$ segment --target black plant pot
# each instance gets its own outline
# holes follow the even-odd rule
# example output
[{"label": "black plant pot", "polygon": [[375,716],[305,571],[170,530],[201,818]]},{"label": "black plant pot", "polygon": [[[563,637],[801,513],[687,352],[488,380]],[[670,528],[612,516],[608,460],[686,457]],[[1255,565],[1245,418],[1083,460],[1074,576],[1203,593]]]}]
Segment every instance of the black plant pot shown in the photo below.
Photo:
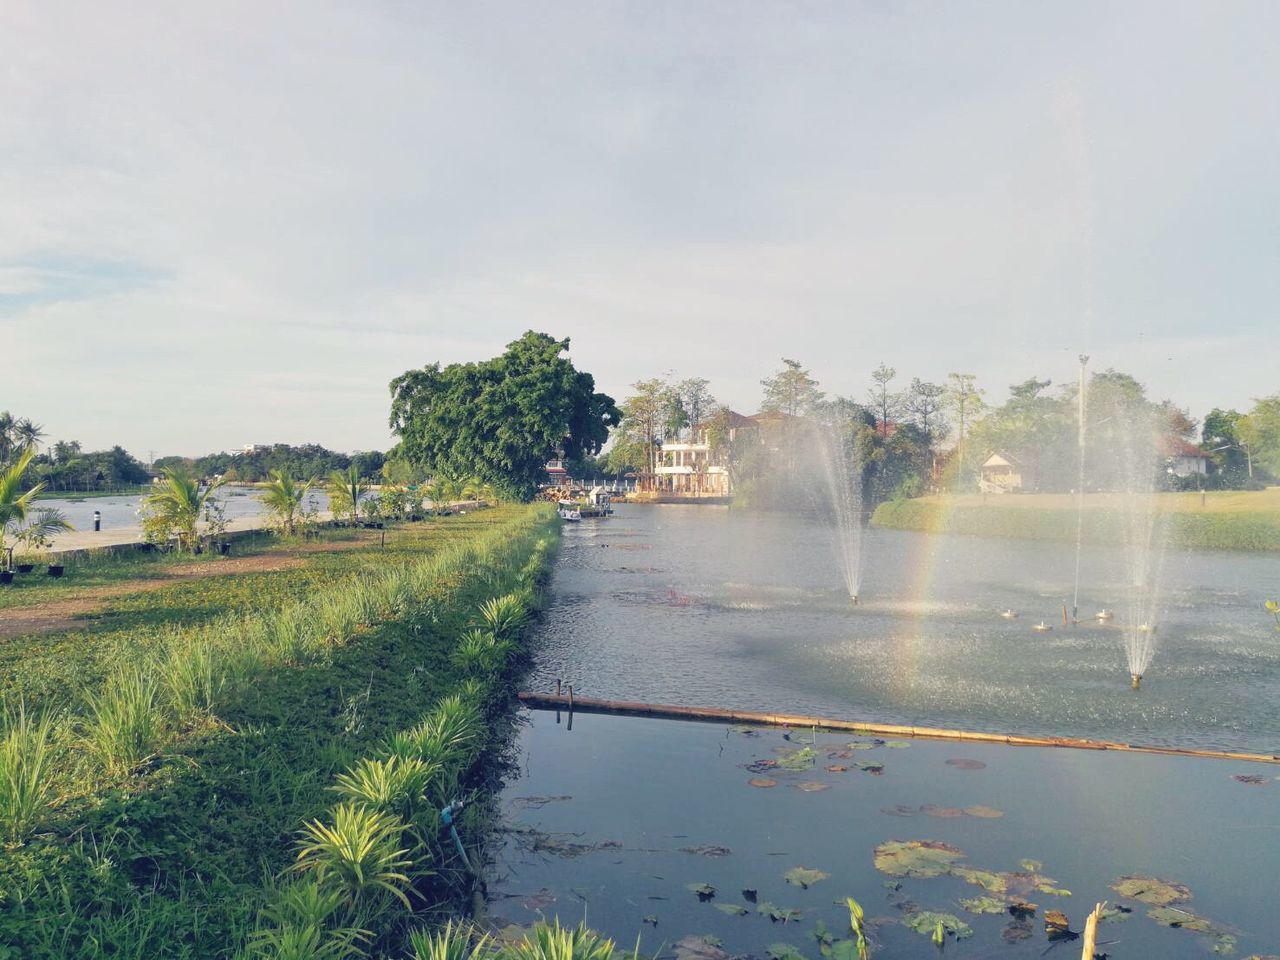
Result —
[{"label": "black plant pot", "polygon": [[16,571],[23,574],[32,572],[34,565],[33,563],[21,563],[16,566]]},{"label": "black plant pot", "polygon": [[0,584],[11,584],[14,578],[14,572],[10,571],[0,572]]},{"label": "black plant pot", "polygon": [[218,543],[219,554],[223,556],[227,556],[230,551],[230,543],[226,542]]},{"label": "black plant pot", "polygon": [[63,565],[59,564],[51,564],[48,568],[48,576],[55,578],[60,578],[63,576],[65,569]]}]

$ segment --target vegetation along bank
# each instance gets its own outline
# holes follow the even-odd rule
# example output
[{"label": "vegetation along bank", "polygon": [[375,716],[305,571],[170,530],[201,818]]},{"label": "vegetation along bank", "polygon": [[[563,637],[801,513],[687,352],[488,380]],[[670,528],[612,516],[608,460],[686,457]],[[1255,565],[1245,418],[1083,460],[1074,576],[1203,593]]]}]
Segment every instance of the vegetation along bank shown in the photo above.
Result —
[{"label": "vegetation along bank", "polygon": [[301,564],[261,573],[200,578],[109,599],[88,627],[5,638],[1,665],[6,707],[0,738],[0,958],[139,957],[143,958],[415,956],[428,946],[420,931],[456,913],[473,893],[469,862],[480,862],[496,758],[507,741],[512,688],[522,662],[524,627],[540,606],[543,580],[559,534],[551,507],[512,505],[400,527],[387,544],[316,553]]},{"label": "vegetation along bank", "polygon": [[[1003,497],[939,496],[890,501],[878,505],[872,517],[872,525],[891,529],[997,537],[1075,542],[1078,512],[1070,495],[1007,495]],[[1183,494],[1155,494],[1172,545],[1194,548],[1271,551],[1280,549],[1280,489],[1271,488],[1262,492],[1234,493]],[[1126,526],[1116,521],[1117,498],[1091,494],[1086,500],[1082,531],[1086,543],[1120,543]]]}]

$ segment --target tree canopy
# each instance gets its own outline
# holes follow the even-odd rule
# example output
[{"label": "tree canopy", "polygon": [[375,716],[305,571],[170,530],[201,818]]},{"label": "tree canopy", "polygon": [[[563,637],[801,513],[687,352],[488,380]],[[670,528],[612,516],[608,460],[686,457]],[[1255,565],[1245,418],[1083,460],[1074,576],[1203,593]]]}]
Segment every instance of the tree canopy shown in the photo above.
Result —
[{"label": "tree canopy", "polygon": [[596,391],[593,376],[577,370],[564,354],[570,341],[531,331],[507,346],[506,352],[490,360],[444,366],[434,363],[395,378],[390,385],[392,397],[390,424],[400,441],[395,454],[434,473],[455,477],[473,476],[511,497],[529,499],[545,477],[545,461],[559,456],[574,459],[598,453],[622,415],[610,396]]}]

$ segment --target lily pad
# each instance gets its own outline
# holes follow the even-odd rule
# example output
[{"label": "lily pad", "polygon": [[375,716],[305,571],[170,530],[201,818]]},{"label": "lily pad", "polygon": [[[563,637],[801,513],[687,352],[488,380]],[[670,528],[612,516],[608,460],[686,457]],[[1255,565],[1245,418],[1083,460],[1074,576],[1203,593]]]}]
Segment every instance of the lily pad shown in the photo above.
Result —
[{"label": "lily pad", "polygon": [[895,805],[897,806],[882,807],[881,812],[891,816],[902,817],[909,817],[914,816],[919,812],[916,807],[905,805]]},{"label": "lily pad", "polygon": [[1169,906],[1152,907],[1148,912],[1148,916],[1160,925],[1206,933],[1216,933],[1220,932],[1214,923],[1208,919],[1177,907]]},{"label": "lily pad", "polygon": [[703,902],[711,900],[716,895],[716,889],[713,885],[706,883],[696,883],[686,885],[688,890],[696,894],[699,900]]},{"label": "lily pad", "polygon": [[1005,901],[985,896],[973,898],[961,898],[958,903],[968,912],[976,914],[992,914],[1003,915],[1009,907]]},{"label": "lily pad", "polygon": [[716,937],[691,935],[683,938],[675,944],[675,953],[677,960],[728,960],[729,956],[723,949]]},{"label": "lily pad", "polygon": [[883,745],[889,748],[900,749],[908,748],[911,746],[910,742],[902,740],[886,740]]},{"label": "lily pad", "polygon": [[784,752],[778,757],[778,766],[791,771],[801,771],[810,769],[814,764],[817,756],[814,750],[807,745],[796,750]]},{"label": "lily pad", "polygon": [[1180,883],[1142,875],[1128,875],[1120,878],[1111,884],[1111,888],[1122,897],[1138,900],[1152,906],[1161,907],[1188,901],[1193,897],[1189,888]]},{"label": "lily pad", "polygon": [[884,741],[872,741],[870,742],[860,741],[846,743],[846,748],[850,750],[871,750],[884,745]]},{"label": "lily pad", "polygon": [[1259,775],[1254,775],[1238,774],[1233,776],[1232,779],[1238,782],[1249,785],[1263,785],[1269,782],[1269,778]]},{"label": "lily pad", "polygon": [[825,766],[826,771],[834,773],[839,773],[846,772],[850,769],[849,766],[842,764],[835,764],[834,763]]},{"label": "lily pad", "polygon": [[945,761],[947,765],[960,769],[967,770],[978,770],[985,769],[986,764],[978,760],[965,758],[953,758]]},{"label": "lily pad", "polygon": [[978,886],[991,893],[1004,894],[1007,890],[1008,884],[1006,875],[984,870],[966,867],[955,867],[950,871],[953,875],[967,883]]},{"label": "lily pad", "polygon": [[818,781],[806,781],[795,784],[796,788],[804,792],[820,792],[829,789],[831,785]]},{"label": "lily pad", "polygon": [[857,762],[857,766],[863,771],[877,776],[882,774],[884,770],[884,764],[872,761],[864,761],[862,762]]},{"label": "lily pad", "polygon": [[973,930],[969,925],[952,914],[929,911],[920,911],[908,915],[902,919],[902,923],[910,929],[920,934],[932,937],[940,924],[946,933],[951,935],[958,939],[964,939],[973,935]]},{"label": "lily pad", "polygon": [[783,943],[776,943],[768,946],[766,949],[767,956],[772,960],[804,960],[804,955],[795,947],[789,944]]},{"label": "lily pad", "polygon": [[1025,900],[1015,899],[1009,903],[1008,908],[1009,913],[1016,918],[1029,918],[1034,916],[1038,909],[1038,905]]},{"label": "lily pad", "polygon": [[775,779],[763,777],[749,779],[748,784],[753,787],[760,788],[771,788],[778,786],[778,781]]},{"label": "lily pad", "polygon": [[797,866],[785,872],[784,877],[787,883],[806,889],[816,883],[828,878],[829,874],[820,870]]},{"label": "lily pad", "polygon": [[720,903],[714,905],[716,909],[730,916],[743,916],[748,914],[749,912],[745,907],[735,904]]},{"label": "lily pad", "polygon": [[650,914],[644,916],[642,919],[642,923],[650,925],[656,928],[658,925],[658,915]]},{"label": "lily pad", "polygon": [[802,912],[796,909],[779,907],[768,901],[762,901],[757,906],[757,913],[769,918],[771,922],[780,922],[784,923],[797,921],[802,918]]},{"label": "lily pad", "polygon": [[1029,859],[1024,859],[1019,862],[1020,867],[1025,871],[1035,873],[1041,870],[1043,865],[1040,861]]},{"label": "lily pad", "polygon": [[983,805],[974,805],[963,808],[963,812],[967,815],[972,817],[986,819],[998,819],[1004,817],[1004,812],[998,809]]},{"label": "lily pad", "polygon": [[1077,935],[1069,929],[1069,920],[1063,912],[1054,910],[1046,910],[1044,915],[1046,932],[1050,940],[1075,939]]},{"label": "lily pad", "polygon": [[929,816],[937,818],[958,818],[964,816],[964,809],[953,807],[940,807],[933,805],[921,806],[921,810]]},{"label": "lily pad", "polygon": [[874,863],[877,869],[892,876],[908,876],[924,878],[939,877],[950,872],[954,864],[964,859],[963,851],[945,842],[932,840],[917,840],[903,841],[891,840],[877,846],[874,853]]},{"label": "lily pad", "polygon": [[1133,909],[1121,905],[1114,906],[1104,906],[1099,915],[1099,922],[1107,923],[1110,922],[1120,922],[1128,920],[1133,914]]},{"label": "lily pad", "polygon": [[753,773],[763,773],[775,769],[779,766],[778,761],[768,758],[762,758],[754,761],[748,764],[743,765],[743,768]]}]

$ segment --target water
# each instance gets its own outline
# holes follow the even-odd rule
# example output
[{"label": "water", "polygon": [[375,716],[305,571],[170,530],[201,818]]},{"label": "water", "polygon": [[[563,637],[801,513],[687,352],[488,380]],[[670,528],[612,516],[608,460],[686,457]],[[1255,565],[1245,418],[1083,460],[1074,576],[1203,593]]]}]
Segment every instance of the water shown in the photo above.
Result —
[{"label": "water", "polygon": [[[1180,746],[1280,753],[1280,644],[1261,604],[1275,591],[1280,562],[1265,555],[1168,550],[1163,563],[1159,658],[1146,672],[1142,691],[1130,691],[1126,653],[1128,558],[1122,548],[1085,545],[1082,558],[1081,619],[1104,608],[1117,610],[1116,620],[1061,627],[1061,609],[1073,590],[1074,553],[1064,544],[945,536],[867,529],[860,606],[850,606],[829,523],[792,516],[740,513],[710,506],[619,506],[615,518],[566,526],[549,609],[534,638],[539,658],[530,686],[549,690],[560,677],[584,696],[765,710],[1027,734],[1078,736]],[[1039,634],[1030,628],[1043,619],[1055,629]],[[1018,612],[1016,620],[999,617],[1006,608]]]},{"label": "water", "polygon": [[[101,511],[102,530],[141,527],[141,494],[115,497],[96,497],[77,500],[74,496],[67,499],[41,499],[34,504],[38,508],[53,508],[63,512],[75,530],[93,530],[93,512]],[[258,488],[229,485],[220,489],[214,497],[224,505],[227,520],[263,516],[263,506],[257,496]],[[307,509],[328,510],[328,495],[322,491],[314,490],[308,494]]]},{"label": "water", "polygon": [[[1200,959],[1235,938],[1235,956],[1280,953],[1280,915],[1274,909],[1279,784],[1275,767],[1183,758],[918,741],[879,745],[849,735],[819,734],[812,769],[766,773],[778,786],[754,789],[745,765],[796,750],[809,732],[762,728],[753,735],[718,725],[578,714],[572,719],[533,712],[518,741],[519,771],[501,797],[508,832],[501,834],[489,870],[489,910],[498,926],[558,915],[563,922],[586,921],[630,950],[640,934],[642,953],[668,956],[688,935],[716,937],[728,955],[763,957],[773,944],[789,944],[809,960],[820,957],[812,935],[820,920],[836,937],[847,935],[846,896],[861,901],[877,944],[873,957],[938,957],[930,941],[900,923],[913,908],[955,914],[974,929],[971,938],[946,943],[945,956],[969,958],[1079,957],[1080,942],[1053,944],[1045,938],[1044,910],[1064,910],[1076,932],[1097,900],[1130,907],[1127,919],[1099,927],[1100,950],[1115,958]],[[1025,870],[1020,861],[1039,860],[1038,873],[1071,896],[1037,890],[1027,896],[1041,908],[1033,920],[1019,927],[1008,914],[973,915],[960,902],[988,892],[953,875],[893,877],[875,868],[875,848],[889,840],[945,841],[963,852],[966,865],[993,872]],[[1149,917],[1147,904],[1120,897],[1110,884],[1134,873],[1185,883],[1193,898],[1180,906],[1212,921],[1209,934],[1162,926]],[[784,873],[797,865],[829,874],[806,890],[785,881]],[[800,912],[792,922],[772,922],[757,910],[762,901]],[[687,886],[706,883],[716,888],[714,897],[703,903]],[[1235,775],[1266,775],[1262,786],[1236,782]],[[879,776],[857,769],[858,761],[882,764]]]}]

